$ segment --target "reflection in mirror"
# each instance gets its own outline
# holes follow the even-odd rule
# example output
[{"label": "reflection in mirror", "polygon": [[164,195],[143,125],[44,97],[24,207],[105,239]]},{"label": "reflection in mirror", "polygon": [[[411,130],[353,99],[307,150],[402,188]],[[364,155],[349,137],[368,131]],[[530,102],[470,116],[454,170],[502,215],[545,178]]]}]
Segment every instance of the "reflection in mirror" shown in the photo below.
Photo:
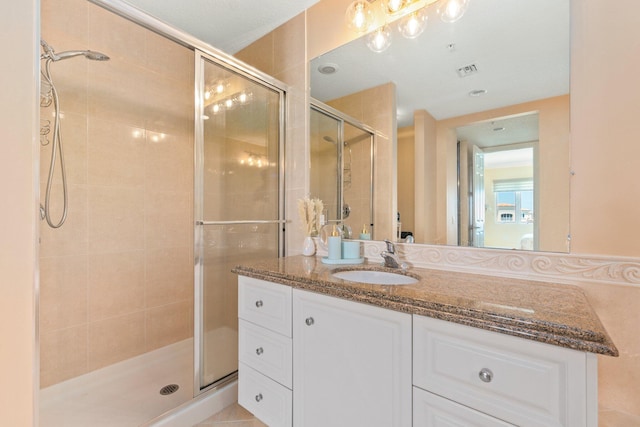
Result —
[{"label": "reflection in mirror", "polygon": [[[385,153],[395,162],[386,172],[376,149],[376,173],[390,178],[375,181],[375,191],[397,178],[397,186],[392,195],[397,208],[388,213],[387,223],[395,223],[399,211],[403,231],[411,232],[418,243],[461,245],[563,252],[568,252],[569,205],[569,0],[542,0],[534,2],[515,2],[508,0],[471,1],[464,19],[450,25],[429,17],[427,28],[419,38],[412,40],[395,37],[392,46],[383,53],[371,53],[363,39],[357,39],[312,60],[310,64],[312,96],[350,115],[374,117],[376,113],[388,107],[380,102],[357,101],[357,95],[388,84],[394,87],[393,117],[394,129],[386,132],[393,147]],[[478,151],[498,151],[464,133],[477,125],[491,126],[492,122],[505,131],[492,131],[510,151],[524,142],[529,143],[532,151],[530,190],[514,202],[512,224],[498,218],[496,200],[506,197],[495,183],[502,178],[496,178],[475,189],[475,198],[467,194],[474,191],[472,181],[458,185],[458,180],[469,176],[473,147]],[[512,136],[511,131],[527,119],[538,122],[535,135],[524,139]],[[331,74],[322,74],[328,63],[337,72]],[[465,150],[458,163],[458,141]],[[334,100],[347,98],[351,102],[337,104]],[[483,203],[479,195],[482,191],[485,195]],[[511,121],[498,126],[503,119]],[[362,121],[378,130],[378,126]]]},{"label": "reflection in mirror", "polygon": [[358,238],[361,231],[366,228],[369,233],[375,236],[373,218],[373,146],[374,136],[372,131],[355,120],[316,101],[312,106],[310,117],[310,169],[310,197],[322,199],[326,210],[326,221],[330,223],[339,223],[343,228],[344,238]]},{"label": "reflection in mirror", "polygon": [[538,223],[536,215],[537,193],[537,178],[535,163],[538,144],[538,113],[531,113],[526,115],[474,124],[457,128],[459,173],[459,245],[492,248],[531,250],[537,249]]}]

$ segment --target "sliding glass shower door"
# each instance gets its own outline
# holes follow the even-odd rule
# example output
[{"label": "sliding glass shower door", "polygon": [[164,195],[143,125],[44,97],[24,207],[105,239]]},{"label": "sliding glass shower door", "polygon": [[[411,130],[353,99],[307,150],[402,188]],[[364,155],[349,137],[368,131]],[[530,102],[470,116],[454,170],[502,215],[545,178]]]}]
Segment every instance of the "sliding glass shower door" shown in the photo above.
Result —
[{"label": "sliding glass shower door", "polygon": [[200,341],[196,348],[196,382],[201,390],[234,377],[238,367],[237,286],[237,276],[230,271],[235,265],[254,259],[276,257],[282,254],[282,152],[284,105],[284,94],[283,90],[259,78],[202,54],[197,56],[197,81],[201,83],[197,95],[196,163],[195,222],[196,282],[196,339]]}]

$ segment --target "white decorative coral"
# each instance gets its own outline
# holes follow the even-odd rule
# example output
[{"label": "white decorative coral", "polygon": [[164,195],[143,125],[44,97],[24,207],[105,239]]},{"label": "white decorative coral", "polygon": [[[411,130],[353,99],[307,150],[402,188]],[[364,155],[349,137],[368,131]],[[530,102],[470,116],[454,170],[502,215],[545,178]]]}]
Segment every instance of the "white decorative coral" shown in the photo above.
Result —
[{"label": "white decorative coral", "polygon": [[298,211],[303,230],[307,236],[314,236],[318,234],[320,216],[324,208],[322,200],[317,198],[311,199],[308,196],[302,199],[298,199]]}]

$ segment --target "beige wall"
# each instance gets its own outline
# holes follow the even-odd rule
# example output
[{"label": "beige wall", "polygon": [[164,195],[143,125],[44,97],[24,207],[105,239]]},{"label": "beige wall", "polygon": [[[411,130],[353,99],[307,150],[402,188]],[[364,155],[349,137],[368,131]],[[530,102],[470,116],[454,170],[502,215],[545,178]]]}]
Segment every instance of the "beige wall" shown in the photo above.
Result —
[{"label": "beige wall", "polygon": [[397,207],[393,192],[396,187],[397,131],[395,111],[396,107],[395,84],[389,83],[326,102],[332,107],[375,129],[374,180],[374,226],[372,232],[372,238],[378,240],[393,239],[396,233],[395,224],[390,220],[395,217]]},{"label": "beige wall", "polygon": [[632,0],[623,0],[616,3],[616,13],[604,3],[596,0],[572,1],[572,35],[571,86],[572,96],[571,111],[572,119],[571,128],[572,168],[576,175],[572,178],[571,215],[572,253],[602,253],[612,255],[640,257],[640,229],[634,226],[640,216],[640,180],[638,174],[640,154],[640,145],[636,141],[640,93],[640,85],[631,71],[640,67],[640,27],[637,19],[640,13],[640,4]]},{"label": "beige wall", "polygon": [[[51,64],[63,111],[62,132],[68,181],[69,211],[67,220],[61,228],[53,229],[42,223],[40,254],[40,348],[41,386],[45,387],[61,381],[193,336],[193,89],[193,52],[84,0],[42,0],[42,37],[58,51],[90,48],[110,55],[109,62],[86,61],[82,56]],[[51,144],[41,149],[41,195],[45,187],[51,148]],[[54,221],[58,217],[61,208],[59,183],[51,197]],[[43,117],[49,117],[53,108],[42,109]]]},{"label": "beige wall", "polygon": [[37,96],[39,31],[38,14],[39,6],[37,1],[20,1],[16,2],[3,2],[0,8],[0,32],[5,40],[11,40],[4,47],[3,65],[0,70],[0,88],[3,101],[0,105],[0,195],[3,200],[0,212],[0,336],[2,340],[0,347],[0,376],[6,386],[0,390],[0,426],[30,426],[36,424],[38,379],[36,338],[37,314],[36,298],[37,290],[37,200],[38,134],[36,126],[38,121]]},{"label": "beige wall", "polygon": [[308,84],[309,78],[306,51],[306,14],[300,14],[236,54],[237,58],[289,85],[288,95],[288,110],[286,134],[285,168],[286,218],[292,222],[287,227],[285,248],[288,256],[301,253],[304,234],[297,213],[297,200],[308,195],[310,178],[309,173],[309,103]]},{"label": "beige wall", "polygon": [[[576,0],[572,3],[571,118],[571,165],[575,174],[571,182],[571,253],[593,253],[629,257],[640,258],[640,230],[635,225],[640,214],[640,183],[638,168],[640,145],[634,141],[638,119],[638,101],[640,97],[640,87],[633,71],[640,66],[640,26],[636,24],[640,12],[640,3],[632,0],[617,1],[615,12],[606,3],[596,0]],[[622,410],[640,416],[640,343],[637,330],[640,323],[640,286],[611,286],[610,285],[584,286],[591,302],[621,353],[619,358],[600,357],[599,385],[601,405]]]}]

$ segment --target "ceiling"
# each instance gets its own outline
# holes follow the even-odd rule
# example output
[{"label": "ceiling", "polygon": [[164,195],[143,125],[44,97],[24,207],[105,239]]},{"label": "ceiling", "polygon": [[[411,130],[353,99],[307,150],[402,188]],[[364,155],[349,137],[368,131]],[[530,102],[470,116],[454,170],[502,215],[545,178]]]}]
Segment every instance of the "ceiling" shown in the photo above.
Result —
[{"label": "ceiling", "polygon": [[240,50],[284,23],[319,1],[320,0],[126,0],[126,2],[171,25],[229,54],[234,54]]},{"label": "ceiling", "polygon": [[[395,82],[397,89],[398,127],[412,124],[414,110],[423,109],[439,120],[569,93],[570,42],[569,37],[569,0],[545,0],[525,1],[503,0],[471,0],[466,14],[457,23],[447,24],[440,21],[431,8],[426,29],[422,35],[412,40],[404,39],[394,30],[392,46],[382,53],[374,53],[367,48],[364,39],[359,39],[312,60],[311,65],[311,91],[314,98],[326,101],[389,82]],[[338,68],[337,74],[323,75],[317,69],[325,64],[335,64]],[[461,78],[456,70],[469,65],[475,65],[478,72]],[[485,89],[487,94],[476,97],[469,96],[470,91]]]}]

